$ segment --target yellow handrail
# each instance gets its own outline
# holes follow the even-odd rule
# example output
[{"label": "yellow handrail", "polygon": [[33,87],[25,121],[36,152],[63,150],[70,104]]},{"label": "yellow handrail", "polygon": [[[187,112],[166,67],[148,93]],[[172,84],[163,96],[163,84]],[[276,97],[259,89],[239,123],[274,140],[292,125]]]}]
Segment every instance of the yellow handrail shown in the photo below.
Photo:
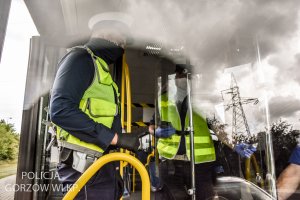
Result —
[{"label": "yellow handrail", "polygon": [[146,168],[149,164],[152,157],[154,157],[154,149],[147,157],[147,161],[145,165]]},{"label": "yellow handrail", "polygon": [[245,160],[245,176],[246,180],[251,181],[251,172],[250,168],[251,166],[251,162],[252,160],[252,164],[254,167],[255,173],[257,177],[256,178],[259,176],[261,179],[262,180],[259,180],[261,188],[262,187],[264,187],[264,182],[262,178],[261,177],[260,173],[260,169],[256,159],[255,155],[252,155],[251,157]]},{"label": "yellow handrail", "polygon": [[248,157],[245,161],[245,176],[246,180],[251,181],[250,178],[251,180],[251,171],[250,166],[251,168],[251,162],[250,164],[251,159],[249,158]]},{"label": "yellow handrail", "polygon": [[[125,106],[124,108],[125,102],[124,103],[125,99],[125,78],[126,80],[125,71],[124,63],[125,59],[124,60],[125,53],[123,56],[122,64],[122,68],[121,85],[121,122],[122,132],[125,126],[124,122],[125,120]],[[124,172],[123,169],[126,165],[127,164],[122,161],[120,161],[120,175],[123,177]],[[123,151],[122,149],[121,151]]]},{"label": "yellow handrail", "polygon": [[106,164],[110,162],[121,160],[130,163],[133,167],[137,169],[141,177],[142,183],[142,200],[150,200],[150,182],[148,174],[146,169],[142,163],[136,158],[128,154],[124,153],[111,153],[101,157],[87,169],[70,189],[66,195],[64,196],[63,200],[73,200],[81,189],[82,189],[89,179],[102,167]]},{"label": "yellow handrail", "polygon": [[[126,129],[127,133],[131,133],[132,112],[131,108],[132,100],[131,95],[131,91],[130,74],[128,65],[126,61],[126,57],[124,53],[123,58],[122,64],[122,68],[124,71],[125,79],[126,97],[126,114],[127,112],[126,121]],[[132,183],[133,183],[132,191],[135,192],[135,167],[133,170],[133,179]],[[124,121],[123,124],[125,124]]]},{"label": "yellow handrail", "polygon": [[124,57],[125,55],[123,56],[122,69],[121,85],[121,124],[123,129],[125,126],[124,122],[125,120],[124,121],[125,111],[124,113],[125,109],[124,107],[125,101],[124,103],[125,97],[125,78],[126,80],[125,74],[124,59],[125,61]]},{"label": "yellow handrail", "polygon": [[131,92],[130,77],[129,68],[126,62],[126,58],[124,54],[123,59],[123,65],[125,73],[126,97],[127,109],[126,107],[127,119],[127,126],[126,128],[128,133],[131,133],[131,125],[132,119],[131,102]]}]

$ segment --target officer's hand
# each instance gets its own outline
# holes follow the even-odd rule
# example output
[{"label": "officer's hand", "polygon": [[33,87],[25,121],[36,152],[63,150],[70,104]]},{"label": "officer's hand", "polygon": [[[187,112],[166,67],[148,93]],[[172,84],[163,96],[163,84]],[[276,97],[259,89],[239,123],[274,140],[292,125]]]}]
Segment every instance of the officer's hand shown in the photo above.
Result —
[{"label": "officer's hand", "polygon": [[242,143],[238,143],[240,144],[236,144],[234,147],[234,151],[235,151],[242,157],[250,158],[252,154],[256,151],[256,148],[253,146],[248,144]]},{"label": "officer's hand", "polygon": [[176,134],[180,136],[184,136],[189,134],[189,131],[177,131],[176,129]]},{"label": "officer's hand", "polygon": [[176,131],[172,126],[169,126],[165,127],[158,127],[155,131],[155,133],[156,137],[163,138],[167,138],[173,135],[173,133],[174,135]]},{"label": "officer's hand", "polygon": [[125,133],[123,134],[119,134],[118,137],[117,143],[116,145],[121,148],[122,148],[135,152],[137,152],[140,145],[139,138],[137,134],[131,134]]}]

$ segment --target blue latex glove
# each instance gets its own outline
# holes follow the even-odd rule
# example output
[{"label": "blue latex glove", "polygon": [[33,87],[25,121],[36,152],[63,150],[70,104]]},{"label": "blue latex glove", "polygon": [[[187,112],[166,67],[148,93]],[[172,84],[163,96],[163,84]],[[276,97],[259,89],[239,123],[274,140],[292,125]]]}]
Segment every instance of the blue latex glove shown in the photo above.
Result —
[{"label": "blue latex glove", "polygon": [[234,147],[234,151],[235,151],[242,157],[250,158],[252,154],[256,151],[256,148],[253,146],[248,144],[242,143],[238,143],[240,144],[236,144]]},{"label": "blue latex glove", "polygon": [[172,126],[168,126],[163,128],[159,127],[155,130],[155,133],[156,137],[163,138],[167,138],[173,135],[173,133],[174,135],[176,131]]}]

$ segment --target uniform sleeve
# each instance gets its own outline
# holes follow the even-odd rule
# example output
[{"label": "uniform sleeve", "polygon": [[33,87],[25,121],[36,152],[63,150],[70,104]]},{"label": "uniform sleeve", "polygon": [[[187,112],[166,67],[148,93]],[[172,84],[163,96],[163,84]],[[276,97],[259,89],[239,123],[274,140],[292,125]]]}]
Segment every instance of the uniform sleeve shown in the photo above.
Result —
[{"label": "uniform sleeve", "polygon": [[56,75],[52,91],[50,103],[50,117],[53,122],[71,134],[83,141],[94,144],[105,150],[110,144],[114,136],[114,132],[110,129],[103,125],[95,122],[87,115],[79,109],[79,104],[84,94],[84,93],[91,83],[94,77],[94,67],[90,56],[84,52],[81,51],[77,52],[72,52],[68,55],[60,62],[58,71]]},{"label": "uniform sleeve", "polygon": [[151,120],[149,122],[150,125],[155,125],[155,114],[153,114]]},{"label": "uniform sleeve", "polygon": [[295,149],[293,151],[289,159],[289,163],[300,165],[300,147],[298,144]]}]

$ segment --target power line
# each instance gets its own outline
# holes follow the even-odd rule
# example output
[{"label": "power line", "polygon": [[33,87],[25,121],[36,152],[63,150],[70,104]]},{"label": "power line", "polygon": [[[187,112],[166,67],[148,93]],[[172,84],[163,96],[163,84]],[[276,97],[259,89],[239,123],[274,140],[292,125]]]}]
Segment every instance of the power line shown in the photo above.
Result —
[{"label": "power line", "polygon": [[221,92],[223,100],[224,102],[224,96],[229,94],[231,97],[230,101],[228,104],[224,104],[225,108],[225,112],[232,108],[232,136],[234,141],[238,143],[247,141],[248,142],[252,140],[253,140],[246,117],[243,107],[244,103],[245,104],[253,103],[255,105],[260,101],[256,98],[251,98],[241,97],[240,94],[238,85],[234,76],[232,72],[231,75],[231,83],[230,88],[222,91]]}]

